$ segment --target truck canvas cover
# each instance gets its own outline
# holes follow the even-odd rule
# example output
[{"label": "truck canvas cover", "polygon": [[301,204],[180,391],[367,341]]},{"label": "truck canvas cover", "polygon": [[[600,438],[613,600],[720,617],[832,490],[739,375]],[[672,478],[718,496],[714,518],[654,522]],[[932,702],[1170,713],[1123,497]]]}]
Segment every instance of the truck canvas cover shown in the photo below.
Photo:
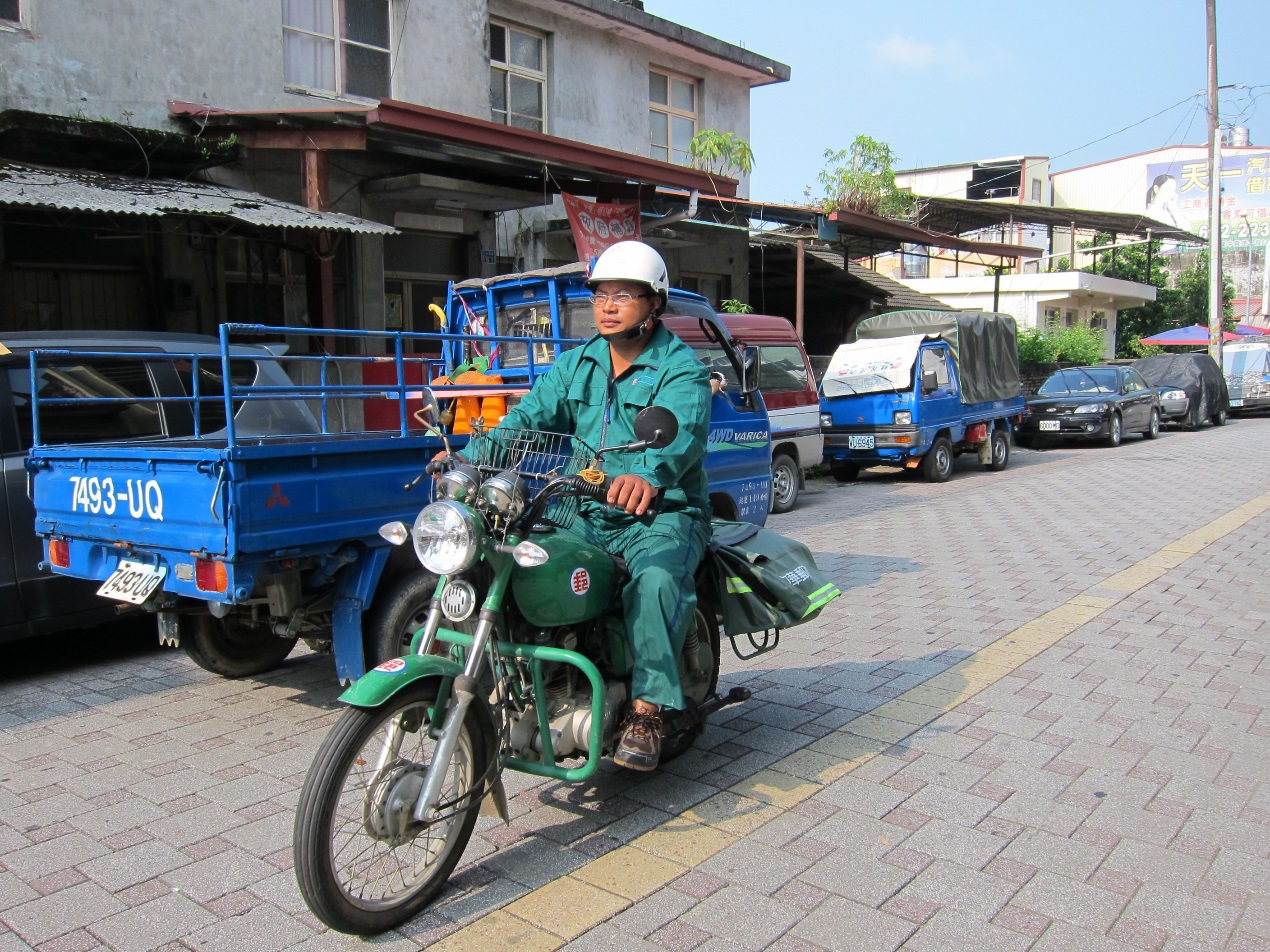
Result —
[{"label": "truck canvas cover", "polygon": [[857,340],[893,338],[919,335],[945,340],[952,352],[961,386],[961,402],[967,404],[1016,399],[1022,391],[1018,361],[1016,322],[1010,315],[987,312],[962,312],[907,310],[878,315],[864,320],[856,329]]}]

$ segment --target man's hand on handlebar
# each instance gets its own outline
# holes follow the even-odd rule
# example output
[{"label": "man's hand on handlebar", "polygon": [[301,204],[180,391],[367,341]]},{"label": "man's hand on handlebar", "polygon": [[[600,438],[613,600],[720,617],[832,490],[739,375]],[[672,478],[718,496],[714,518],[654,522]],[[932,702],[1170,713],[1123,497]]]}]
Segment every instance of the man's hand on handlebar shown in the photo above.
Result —
[{"label": "man's hand on handlebar", "polygon": [[659,491],[642,477],[631,474],[625,474],[613,478],[607,496],[608,504],[624,510],[628,514],[639,516],[644,515]]}]

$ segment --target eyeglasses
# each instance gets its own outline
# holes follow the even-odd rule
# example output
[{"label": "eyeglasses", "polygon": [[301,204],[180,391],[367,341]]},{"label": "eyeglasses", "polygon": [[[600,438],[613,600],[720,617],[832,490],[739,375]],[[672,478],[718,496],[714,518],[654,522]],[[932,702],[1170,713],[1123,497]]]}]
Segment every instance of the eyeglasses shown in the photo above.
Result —
[{"label": "eyeglasses", "polygon": [[606,306],[611,302],[621,308],[630,306],[635,300],[650,297],[650,295],[645,293],[637,294],[623,291],[612,294],[600,292],[595,293],[589,298],[593,306]]}]

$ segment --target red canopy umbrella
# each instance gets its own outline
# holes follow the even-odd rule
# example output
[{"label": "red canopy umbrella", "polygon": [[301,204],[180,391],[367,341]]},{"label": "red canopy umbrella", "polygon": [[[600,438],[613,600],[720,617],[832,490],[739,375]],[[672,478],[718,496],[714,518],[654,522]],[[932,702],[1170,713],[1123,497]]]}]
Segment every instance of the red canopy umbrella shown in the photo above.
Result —
[{"label": "red canopy umbrella", "polygon": [[[1203,325],[1196,324],[1185,327],[1172,329],[1140,340],[1142,344],[1165,346],[1200,346],[1207,345],[1210,340],[1209,328]],[[1223,331],[1223,341],[1240,340],[1240,335]]]}]

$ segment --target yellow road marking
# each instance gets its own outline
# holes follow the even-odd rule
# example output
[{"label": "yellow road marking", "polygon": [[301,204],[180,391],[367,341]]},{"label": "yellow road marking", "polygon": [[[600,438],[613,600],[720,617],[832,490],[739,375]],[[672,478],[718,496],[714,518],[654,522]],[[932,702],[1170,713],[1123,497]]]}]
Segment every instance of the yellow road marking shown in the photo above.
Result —
[{"label": "yellow road marking", "polygon": [[676,817],[615,850],[489,914],[430,947],[439,952],[514,949],[521,952],[556,949],[657,890],[877,756],[885,746],[902,741],[1030,661],[1132,593],[1144,588],[1207,547],[1270,509],[1269,492],[1238,507],[1152,553],[913,688]]}]

